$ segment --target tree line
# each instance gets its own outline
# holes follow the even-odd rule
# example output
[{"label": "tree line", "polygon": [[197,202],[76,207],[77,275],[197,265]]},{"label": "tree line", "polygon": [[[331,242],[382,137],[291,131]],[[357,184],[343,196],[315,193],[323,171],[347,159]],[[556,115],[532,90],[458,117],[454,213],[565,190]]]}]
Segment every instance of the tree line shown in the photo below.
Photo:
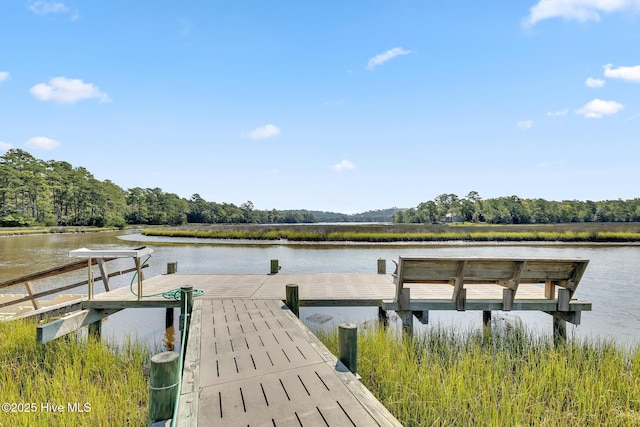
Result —
[{"label": "tree line", "polygon": [[99,181],[85,167],[75,167],[64,161],[43,161],[20,149],[11,149],[0,157],[0,226],[8,227],[37,225],[52,226],[77,226],[124,227],[128,224],[181,225],[188,223],[285,223],[316,222],[311,213],[298,213],[287,211],[263,211],[254,209],[252,202],[248,201],[239,206],[229,203],[208,202],[195,193],[189,200],[172,193],[167,193],[158,188],[134,188],[125,190],[109,180]]},{"label": "tree line", "polygon": [[[128,224],[180,225],[190,223],[308,223],[318,221],[312,211],[305,211],[256,210],[250,200],[238,206],[230,203],[219,203],[205,200],[198,194],[193,194],[189,200],[157,188],[133,188],[125,190],[109,180],[99,181],[85,167],[76,167],[65,161],[43,161],[20,149],[11,149],[0,157],[0,227],[40,225],[51,226],[95,226],[124,227]],[[640,222],[640,199],[596,201],[549,201],[542,199],[525,199],[514,196],[482,199],[477,192],[472,191],[462,198],[454,194],[442,194],[413,208],[394,211],[393,223],[432,223],[462,221],[493,224],[538,224],[584,222]],[[394,210],[368,212],[367,220],[388,220]],[[350,218],[331,217],[333,221],[355,220]]]},{"label": "tree line", "polygon": [[442,194],[436,197],[431,201],[422,202],[417,207],[399,211],[394,215],[393,222],[398,223],[430,223],[463,221],[470,222],[493,224],[543,224],[593,222],[640,222],[640,197],[628,200],[582,201],[575,200],[553,201],[538,198],[534,199],[521,198],[517,196],[500,197],[483,200],[476,191],[472,191],[462,198],[454,194]]}]

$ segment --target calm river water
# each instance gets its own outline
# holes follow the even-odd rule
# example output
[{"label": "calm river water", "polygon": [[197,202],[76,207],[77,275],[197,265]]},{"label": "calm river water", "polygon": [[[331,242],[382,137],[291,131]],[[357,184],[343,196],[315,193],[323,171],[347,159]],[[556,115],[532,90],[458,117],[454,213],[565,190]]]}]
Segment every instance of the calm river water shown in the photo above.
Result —
[{"label": "calm river water", "polygon": [[[401,255],[429,255],[527,257],[579,257],[591,261],[574,297],[594,303],[592,312],[583,312],[581,325],[577,327],[569,326],[568,335],[580,338],[598,337],[612,340],[625,347],[640,343],[640,301],[636,292],[640,285],[640,246],[588,246],[556,245],[534,246],[500,244],[492,245],[439,244],[435,245],[355,245],[321,246],[276,244],[272,245],[253,244],[239,245],[195,239],[172,240],[164,238],[149,238],[136,234],[124,234],[119,232],[0,237],[0,281],[39,271],[70,262],[68,251],[83,247],[93,249],[116,248],[131,248],[146,244],[155,250],[149,268],[145,270],[145,277],[165,274],[167,262],[178,262],[178,273],[269,273],[270,259],[278,259],[282,267],[281,273],[376,272],[378,258],[387,259],[387,271],[392,271],[392,260]],[[111,316],[104,324],[103,333],[117,340],[127,336],[132,336],[160,345],[164,336],[165,309],[128,309]],[[313,327],[318,318],[329,319],[328,325],[348,320],[360,322],[375,318],[377,310],[369,308],[302,308],[300,317]],[[429,313],[431,325],[452,325],[462,328],[480,328],[482,315],[478,312],[433,312]],[[512,312],[495,314],[496,318],[520,319],[530,328],[551,334],[551,316],[542,313]],[[129,258],[108,263],[110,271],[132,267],[133,263]],[[111,279],[114,287],[129,286],[131,274]],[[87,277],[85,270],[64,276],[80,280]],[[46,288],[50,283],[42,282],[37,285]],[[23,289],[16,288],[13,292],[24,293]],[[95,289],[102,290],[99,281]]]}]

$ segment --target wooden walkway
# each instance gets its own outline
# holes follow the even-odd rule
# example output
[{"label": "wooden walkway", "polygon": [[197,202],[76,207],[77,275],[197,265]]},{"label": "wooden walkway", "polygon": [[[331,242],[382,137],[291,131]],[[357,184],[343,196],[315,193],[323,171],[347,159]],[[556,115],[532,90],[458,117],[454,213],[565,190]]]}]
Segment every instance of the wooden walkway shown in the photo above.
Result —
[{"label": "wooden walkway", "polygon": [[[285,300],[286,284],[299,284],[300,306],[380,306],[386,310],[398,310],[398,304],[395,298],[396,288],[392,274],[360,273],[323,273],[319,274],[195,274],[177,274],[157,276],[143,281],[144,295],[156,294],[185,286],[192,286],[205,292],[203,298],[208,299],[239,298]],[[127,287],[96,295],[92,301],[83,301],[83,308],[114,309],[149,307],[179,307],[179,301],[166,299],[161,296],[145,297],[141,301]],[[411,288],[411,310],[457,310],[451,298],[452,286],[444,284],[432,284],[428,286],[413,286],[409,283],[406,288]],[[467,284],[467,310],[503,310],[503,287],[490,284]],[[556,311],[558,301],[545,298],[545,285],[535,284],[521,284],[511,310]],[[591,310],[591,303],[571,299],[571,311]]]},{"label": "wooden walkway", "polygon": [[376,426],[400,426],[399,422],[374,397],[279,300],[249,299],[196,299],[194,307],[184,367],[183,380],[177,424],[184,426]]},{"label": "wooden walkway", "polygon": [[[298,284],[300,306],[377,306],[387,310],[400,310],[393,274],[358,273],[332,274],[198,274],[169,274],[142,281],[143,298],[139,298],[126,287],[95,295],[93,299],[81,301],[83,310],[70,320],[60,320],[39,328],[38,342],[45,342],[125,308],[159,307],[179,307],[181,302],[157,294],[187,286],[203,290],[205,294],[194,299],[179,402],[178,425],[191,427],[224,426],[400,426],[398,422],[388,411],[324,346],[284,304],[287,284]],[[579,323],[581,311],[591,310],[591,303],[570,298],[565,307],[559,308],[559,299],[549,299],[543,283],[521,283],[510,309],[545,311],[554,317],[554,333],[561,331],[563,322]],[[422,310],[456,310],[456,303],[452,299],[452,285],[434,283],[424,286],[405,282],[405,288],[411,288],[411,299],[402,305],[409,317],[402,320],[408,324],[412,313],[418,314]],[[465,309],[486,311],[504,310],[503,285],[467,283],[465,287],[466,298]]]}]

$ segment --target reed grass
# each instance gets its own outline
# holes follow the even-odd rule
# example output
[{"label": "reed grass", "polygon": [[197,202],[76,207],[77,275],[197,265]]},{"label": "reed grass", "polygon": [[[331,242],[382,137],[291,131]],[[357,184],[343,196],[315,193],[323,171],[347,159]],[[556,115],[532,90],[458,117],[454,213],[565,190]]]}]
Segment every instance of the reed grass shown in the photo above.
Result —
[{"label": "reed grass", "polygon": [[146,424],[149,383],[143,369],[148,369],[150,350],[144,345],[131,342],[122,345],[115,351],[113,347],[94,339],[70,335],[42,345],[35,344],[35,324],[34,320],[18,320],[0,323],[0,401],[14,406],[0,410],[0,426],[137,426]]},{"label": "reed grass", "polygon": [[488,242],[492,241],[549,242],[640,242],[640,232],[634,231],[577,231],[569,230],[547,231],[532,229],[527,231],[523,230],[515,231],[466,231],[454,229],[450,231],[424,232],[405,232],[361,231],[328,231],[317,230],[307,231],[276,229],[238,230],[234,229],[224,230],[154,229],[147,229],[142,231],[143,235],[166,237],[182,237],[224,239],[263,240],[270,241],[284,239],[290,241],[329,242],[403,242],[481,241]]},{"label": "reed grass", "polygon": [[[404,426],[513,426],[528,425],[551,426],[640,426],[640,349],[625,351],[606,341],[576,342],[555,346],[551,339],[539,337],[523,329],[513,328],[485,339],[480,332],[462,332],[437,327],[412,339],[399,337],[381,330],[368,330],[359,334],[358,353],[358,370],[363,382]],[[336,330],[317,334],[328,348],[337,354],[337,334]]]}]

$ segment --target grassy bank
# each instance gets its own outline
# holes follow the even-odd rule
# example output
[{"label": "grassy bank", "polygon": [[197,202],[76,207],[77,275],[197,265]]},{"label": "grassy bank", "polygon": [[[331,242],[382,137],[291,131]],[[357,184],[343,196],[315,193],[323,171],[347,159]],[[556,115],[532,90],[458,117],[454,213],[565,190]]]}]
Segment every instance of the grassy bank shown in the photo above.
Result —
[{"label": "grassy bank", "polygon": [[35,343],[35,322],[27,320],[0,323],[0,402],[4,403],[0,416],[0,426],[105,426],[146,425],[148,391],[148,378],[142,373],[150,358],[150,351],[141,345],[127,345],[115,352],[105,344],[92,339],[86,340],[72,336],[41,345]]},{"label": "grassy bank", "polygon": [[[572,343],[556,348],[550,339],[541,338],[520,329],[511,329],[484,340],[480,332],[457,333],[449,329],[434,328],[426,335],[398,343],[398,338],[381,331],[366,331],[359,336],[358,370],[363,382],[404,426],[540,425],[545,426],[640,426],[640,349],[627,353],[606,342]],[[318,334],[329,349],[337,354],[337,334],[331,333]]]},{"label": "grassy bank", "polygon": [[511,241],[524,242],[640,242],[640,224],[632,223],[621,224],[615,223],[605,223],[595,224],[584,224],[528,225],[510,226],[460,225],[451,226],[443,225],[427,225],[415,226],[370,224],[356,225],[325,225],[269,226],[261,225],[195,226],[172,228],[144,229],[142,233],[148,236],[206,238],[215,239],[241,239],[270,241],[284,239],[290,241],[327,242],[429,242],[452,241],[501,242]]},{"label": "grassy bank", "polygon": [[79,227],[72,226],[68,227],[60,226],[58,227],[0,227],[0,236],[22,235],[45,234],[75,233],[84,233],[106,231],[111,231],[120,230],[119,228],[113,227]]}]

